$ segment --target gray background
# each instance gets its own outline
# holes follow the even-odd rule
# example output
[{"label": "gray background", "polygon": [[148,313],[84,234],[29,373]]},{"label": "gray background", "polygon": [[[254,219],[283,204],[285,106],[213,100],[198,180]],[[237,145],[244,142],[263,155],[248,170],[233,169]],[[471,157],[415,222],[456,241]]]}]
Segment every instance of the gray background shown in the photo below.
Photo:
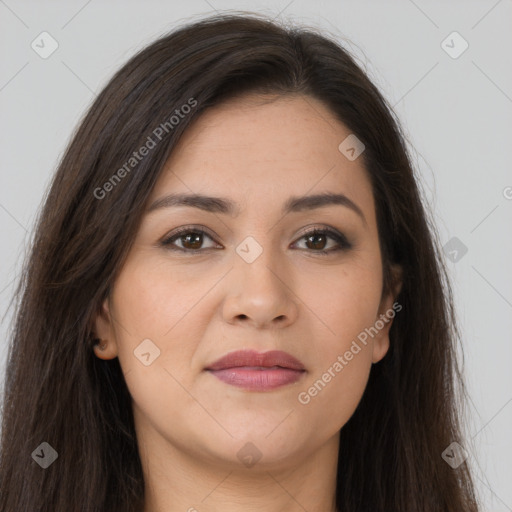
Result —
[{"label": "gray background", "polygon": [[[427,204],[432,208],[443,246],[456,236],[467,249],[467,253],[447,254],[464,344],[465,373],[470,396],[467,452],[486,511],[512,511],[512,375],[511,366],[512,294],[512,174],[510,170],[512,138],[512,70],[510,64],[512,33],[512,0],[434,2],[425,0],[375,1],[266,1],[190,0],[186,2],[77,0],[54,2],[0,1],[1,41],[0,105],[1,115],[0,231],[2,264],[0,272],[0,377],[4,377],[8,330],[13,311],[7,309],[29,240],[35,215],[53,171],[79,119],[112,74],[136,51],[174,27],[217,10],[252,10],[319,27],[338,38],[360,61],[394,107],[408,137]],[[44,60],[30,46],[43,30],[49,32],[60,46],[51,56]],[[470,46],[457,58],[450,57],[441,44],[454,31],[458,31]],[[460,41],[447,39],[454,52],[462,48]]]}]

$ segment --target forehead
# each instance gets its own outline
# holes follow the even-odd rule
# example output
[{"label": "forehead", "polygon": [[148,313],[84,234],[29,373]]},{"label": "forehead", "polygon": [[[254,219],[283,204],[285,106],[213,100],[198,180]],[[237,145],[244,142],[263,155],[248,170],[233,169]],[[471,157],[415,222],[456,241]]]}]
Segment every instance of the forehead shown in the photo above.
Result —
[{"label": "forehead", "polygon": [[274,205],[280,208],[289,196],[300,196],[326,191],[345,194],[371,215],[374,206],[370,182],[361,157],[351,162],[339,151],[338,146],[351,133],[323,103],[312,97],[299,95],[280,97],[275,96],[247,95],[208,109],[187,129],[169,158],[152,194],[152,200],[168,192],[211,194],[230,197],[241,205],[250,203],[261,207]]}]

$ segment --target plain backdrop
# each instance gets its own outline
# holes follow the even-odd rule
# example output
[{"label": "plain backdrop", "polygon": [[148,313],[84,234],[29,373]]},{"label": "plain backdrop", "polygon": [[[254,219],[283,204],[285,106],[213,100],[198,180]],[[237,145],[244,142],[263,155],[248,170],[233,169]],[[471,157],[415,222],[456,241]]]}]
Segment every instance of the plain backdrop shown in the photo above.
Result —
[{"label": "plain backdrop", "polygon": [[[464,344],[464,371],[471,399],[469,410],[470,426],[469,462],[474,468],[479,493],[488,512],[512,511],[512,342],[512,174],[510,165],[512,153],[512,70],[510,63],[512,44],[512,0],[450,1],[403,0],[395,1],[276,0],[272,1],[201,0],[177,1],[124,1],[78,0],[53,2],[0,0],[1,40],[0,104],[1,118],[0,234],[1,238],[0,302],[2,321],[0,335],[0,377],[3,381],[7,353],[8,331],[13,312],[8,309],[36,213],[58,161],[83,113],[114,72],[141,48],[178,25],[220,10],[250,10],[316,27],[338,39],[357,58],[393,106],[406,132],[427,205],[431,208],[447,258]],[[30,46],[46,31],[59,45],[55,52],[45,59]]]}]

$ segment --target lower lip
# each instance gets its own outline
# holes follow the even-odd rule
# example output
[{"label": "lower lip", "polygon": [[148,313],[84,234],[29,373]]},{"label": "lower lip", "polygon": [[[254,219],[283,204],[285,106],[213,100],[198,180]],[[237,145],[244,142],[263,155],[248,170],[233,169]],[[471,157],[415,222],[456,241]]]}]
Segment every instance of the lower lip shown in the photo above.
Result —
[{"label": "lower lip", "polygon": [[237,367],[233,368],[218,370],[207,370],[213,375],[225,383],[253,391],[265,391],[274,389],[289,384],[296,382],[300,379],[305,372],[286,368],[264,369],[255,369],[247,367]]}]

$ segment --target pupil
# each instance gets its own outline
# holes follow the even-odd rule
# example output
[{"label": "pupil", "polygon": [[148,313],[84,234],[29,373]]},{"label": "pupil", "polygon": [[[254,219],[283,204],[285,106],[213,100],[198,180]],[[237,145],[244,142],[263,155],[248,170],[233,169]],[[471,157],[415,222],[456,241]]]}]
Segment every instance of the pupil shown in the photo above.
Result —
[{"label": "pupil", "polygon": [[[317,238],[322,238],[324,239],[323,242],[325,243],[325,238],[323,234],[313,234],[308,237],[308,242]],[[313,245],[315,245],[314,249],[320,249],[320,250],[324,248],[324,246],[320,247],[317,247],[318,242],[313,242]],[[322,245],[322,242],[320,242],[320,245]]]},{"label": "pupil", "polygon": [[[185,239],[184,244],[189,244],[189,243],[193,244],[191,248],[199,248],[201,244],[201,234],[199,233],[192,233],[194,234],[189,234],[185,235]],[[195,241],[192,239],[195,237]]]}]

